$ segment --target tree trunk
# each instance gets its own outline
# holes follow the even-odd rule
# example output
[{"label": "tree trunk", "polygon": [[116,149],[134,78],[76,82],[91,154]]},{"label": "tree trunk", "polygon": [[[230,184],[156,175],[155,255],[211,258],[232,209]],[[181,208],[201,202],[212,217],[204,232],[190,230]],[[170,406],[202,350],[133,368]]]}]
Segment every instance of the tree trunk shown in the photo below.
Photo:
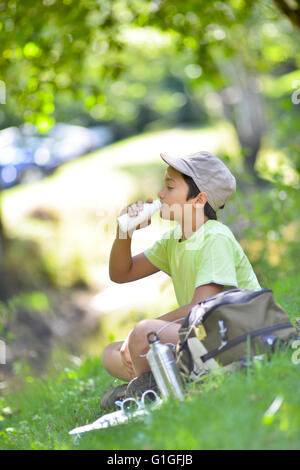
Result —
[{"label": "tree trunk", "polygon": [[287,16],[294,26],[296,26],[299,30],[300,28],[300,4],[299,0],[274,0],[274,2],[281,11],[281,12]]},{"label": "tree trunk", "polygon": [[226,116],[231,120],[236,130],[243,153],[245,170],[253,177],[255,184],[262,185],[267,185],[266,181],[261,179],[257,173],[255,167],[257,156],[260,149],[265,126],[262,109],[262,104],[261,97],[257,89],[256,81],[254,76],[249,76],[242,62],[236,59],[226,63],[219,63],[222,73],[227,77],[228,81],[232,86],[224,90],[221,95]]}]

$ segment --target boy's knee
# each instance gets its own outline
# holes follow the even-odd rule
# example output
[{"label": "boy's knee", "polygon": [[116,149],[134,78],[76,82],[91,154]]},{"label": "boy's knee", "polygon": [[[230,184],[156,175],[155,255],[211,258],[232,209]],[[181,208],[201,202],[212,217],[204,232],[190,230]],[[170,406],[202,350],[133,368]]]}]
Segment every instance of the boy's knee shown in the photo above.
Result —
[{"label": "boy's knee", "polygon": [[106,370],[110,369],[110,365],[112,361],[112,357],[114,353],[118,348],[118,342],[114,342],[107,345],[103,351],[102,355],[101,360],[103,366]]},{"label": "boy's knee", "polygon": [[103,351],[101,359],[102,364],[105,369],[107,368],[107,361],[109,357],[109,346],[111,345],[107,345]]},{"label": "boy's knee", "polygon": [[132,345],[141,345],[141,344],[146,346],[148,343],[147,338],[147,334],[152,331],[155,330],[155,326],[156,326],[153,320],[149,319],[145,319],[137,323],[131,333],[129,339],[129,346]]}]

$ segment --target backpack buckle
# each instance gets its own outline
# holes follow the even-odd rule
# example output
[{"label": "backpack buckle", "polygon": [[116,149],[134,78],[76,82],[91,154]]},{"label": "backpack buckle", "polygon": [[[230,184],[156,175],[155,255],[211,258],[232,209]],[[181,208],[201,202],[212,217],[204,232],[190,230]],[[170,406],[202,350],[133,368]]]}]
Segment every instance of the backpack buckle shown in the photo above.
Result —
[{"label": "backpack buckle", "polygon": [[194,324],[194,329],[195,335],[197,338],[197,339],[201,341],[206,338],[207,334],[204,326],[201,323],[196,326]]}]

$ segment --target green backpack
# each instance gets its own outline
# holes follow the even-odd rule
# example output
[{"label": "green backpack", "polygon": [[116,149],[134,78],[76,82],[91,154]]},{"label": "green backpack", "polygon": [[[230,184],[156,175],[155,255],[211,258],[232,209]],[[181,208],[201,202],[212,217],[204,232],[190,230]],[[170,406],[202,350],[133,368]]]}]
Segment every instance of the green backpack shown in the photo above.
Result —
[{"label": "green backpack", "polygon": [[196,380],[210,371],[216,369],[231,370],[242,367],[255,357],[270,351],[274,351],[275,347],[288,344],[291,339],[297,337],[297,329],[291,324],[288,314],[275,302],[272,290],[265,288],[258,291],[251,291],[243,289],[234,289],[222,292],[194,306],[183,322],[179,332],[179,339],[176,350],[176,358],[180,371],[186,380]]}]

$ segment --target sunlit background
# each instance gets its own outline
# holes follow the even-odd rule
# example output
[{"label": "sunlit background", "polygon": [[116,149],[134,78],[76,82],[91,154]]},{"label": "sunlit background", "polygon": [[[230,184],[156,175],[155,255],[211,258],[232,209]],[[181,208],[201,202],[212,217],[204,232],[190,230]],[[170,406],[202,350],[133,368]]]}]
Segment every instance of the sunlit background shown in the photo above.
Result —
[{"label": "sunlit background", "polygon": [[[7,344],[7,365],[0,371],[3,388],[8,377],[30,367],[34,373],[43,372],[46,367],[59,367],[57,358],[80,360],[90,354],[99,355],[109,341],[123,338],[137,321],[146,317],[157,316],[177,307],[171,279],[162,272],[128,284],[116,284],[109,279],[108,261],[116,230],[116,217],[123,207],[139,199],[156,198],[161,187],[165,166],[159,156],[162,151],[174,156],[205,150],[215,153],[231,168],[237,179],[237,193],[218,217],[230,227],[246,252],[263,287],[296,273],[299,254],[300,94],[300,35],[296,24],[271,0],[246,2],[242,0],[212,1],[91,1],[52,0],[20,2],[11,0],[0,4],[0,81],[1,288],[0,336]],[[153,244],[170,226],[156,214],[150,227],[136,232],[133,237],[132,254],[137,254]]]}]

